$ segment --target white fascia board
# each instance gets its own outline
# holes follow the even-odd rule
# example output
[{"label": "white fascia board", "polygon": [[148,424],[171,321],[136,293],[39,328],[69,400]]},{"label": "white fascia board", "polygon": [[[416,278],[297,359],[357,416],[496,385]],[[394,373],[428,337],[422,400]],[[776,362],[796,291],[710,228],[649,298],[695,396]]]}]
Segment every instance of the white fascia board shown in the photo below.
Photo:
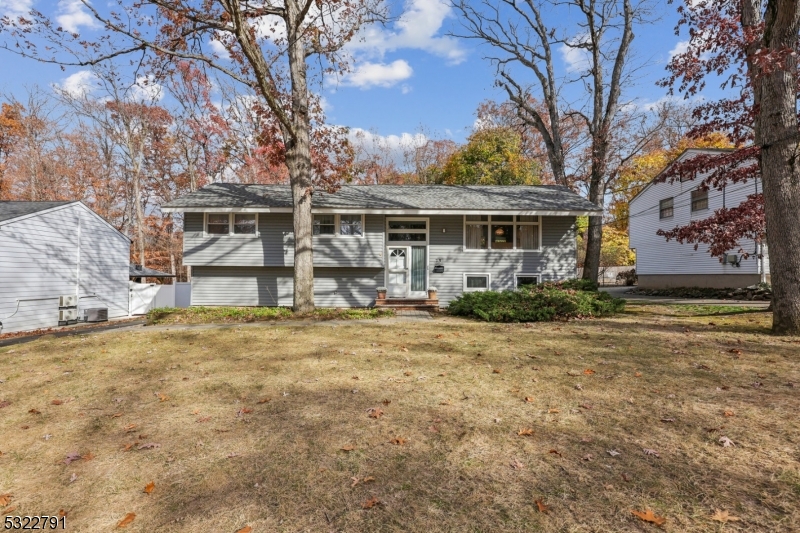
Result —
[{"label": "white fascia board", "polygon": [[[374,214],[398,216],[421,215],[453,215],[457,216],[468,215],[511,215],[534,216],[589,216],[602,214],[602,209],[592,210],[483,210],[479,209],[465,210],[431,209],[374,209],[352,208],[312,208],[312,213],[317,214]],[[230,207],[226,208],[206,207],[193,207],[189,208],[162,208],[161,212],[214,213],[292,213],[292,208],[246,208]]]}]

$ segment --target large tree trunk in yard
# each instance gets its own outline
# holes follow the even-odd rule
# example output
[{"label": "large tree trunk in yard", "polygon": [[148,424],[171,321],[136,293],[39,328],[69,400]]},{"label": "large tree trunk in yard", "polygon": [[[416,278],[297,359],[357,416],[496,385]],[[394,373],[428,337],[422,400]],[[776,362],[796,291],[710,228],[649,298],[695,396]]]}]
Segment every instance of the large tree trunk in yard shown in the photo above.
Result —
[{"label": "large tree trunk in yard", "polygon": [[283,127],[283,134],[286,145],[286,161],[289,172],[293,202],[293,220],[295,244],[294,265],[294,311],[298,313],[308,313],[314,311],[314,293],[312,235],[313,219],[311,209],[313,188],[312,177],[313,172],[310,149],[310,134],[311,128],[308,101],[307,76],[307,66],[305,60],[304,40],[295,32],[297,28],[289,22],[297,20],[299,7],[295,2],[286,2],[288,35],[288,56],[291,81],[292,113],[293,132]]},{"label": "large tree trunk in yard", "polygon": [[[754,90],[757,106],[756,127],[756,143],[762,147],[760,166],[765,206],[767,235],[773,291],[773,333],[795,335],[800,334],[800,230],[800,148],[798,144],[797,99],[797,57],[787,56],[784,68],[776,68],[771,72],[761,73],[754,81]],[[792,50],[796,47],[800,25],[800,9],[798,0],[770,0],[767,4],[763,45],[770,50]]]},{"label": "large tree trunk in yard", "polygon": [[[603,218],[600,214],[599,216],[588,216],[589,224],[587,230],[587,247],[584,261],[582,278],[598,283],[602,242]],[[590,184],[589,199],[590,201],[602,208],[604,204],[604,200],[600,185],[595,183]]]}]

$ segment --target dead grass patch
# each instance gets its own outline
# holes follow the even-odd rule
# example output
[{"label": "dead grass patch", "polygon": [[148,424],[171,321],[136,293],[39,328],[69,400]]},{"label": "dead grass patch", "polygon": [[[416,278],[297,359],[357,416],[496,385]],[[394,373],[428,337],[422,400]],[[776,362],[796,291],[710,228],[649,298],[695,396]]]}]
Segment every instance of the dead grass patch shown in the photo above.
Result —
[{"label": "dead grass patch", "polygon": [[[212,329],[158,329],[42,339],[25,345],[0,349],[0,494],[9,493],[15,514],[55,514],[63,508],[72,531],[110,531],[131,512],[136,515],[125,531],[264,531],[557,531],[584,532],[657,531],[656,526],[637,517],[631,510],[666,518],[665,531],[796,531],[800,518],[800,491],[798,398],[800,339],[769,337],[767,312],[716,316],[668,316],[643,306],[616,318],[565,323],[489,325],[449,317],[431,321],[301,325],[291,323]],[[711,519],[717,511],[742,520],[723,523]],[[718,440],[725,435],[735,444],[724,448]]]},{"label": "dead grass patch", "polygon": [[390,309],[366,308],[320,308],[309,314],[298,314],[285,307],[197,307],[185,308],[157,308],[148,313],[148,325],[225,323],[242,323],[272,321],[297,320],[359,320],[389,317],[394,315],[394,311]]}]

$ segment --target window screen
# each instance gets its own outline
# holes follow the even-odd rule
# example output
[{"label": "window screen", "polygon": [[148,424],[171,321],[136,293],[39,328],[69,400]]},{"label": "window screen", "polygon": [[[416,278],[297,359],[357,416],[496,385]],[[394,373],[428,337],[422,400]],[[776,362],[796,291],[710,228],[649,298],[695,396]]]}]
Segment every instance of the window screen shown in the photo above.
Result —
[{"label": "window screen", "polygon": [[230,233],[229,228],[229,214],[208,214],[207,233],[215,235],[226,235]]}]

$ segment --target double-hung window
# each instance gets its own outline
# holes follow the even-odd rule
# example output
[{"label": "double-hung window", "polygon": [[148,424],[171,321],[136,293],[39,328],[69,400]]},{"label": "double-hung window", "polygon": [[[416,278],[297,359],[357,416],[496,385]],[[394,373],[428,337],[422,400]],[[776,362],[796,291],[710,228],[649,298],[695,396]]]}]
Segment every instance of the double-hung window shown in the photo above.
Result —
[{"label": "double-hung window", "polygon": [[540,250],[541,222],[540,216],[516,215],[465,215],[465,232],[464,245],[466,250]]},{"label": "double-hung window", "polygon": [[691,212],[695,212],[704,210],[708,209],[708,190],[694,189],[696,190],[691,191]]},{"label": "double-hung window", "polygon": [[340,215],[334,214],[315,214],[313,222],[313,235],[318,236],[363,236],[364,232],[364,216],[360,214],[344,214]]},{"label": "double-hung window", "polygon": [[660,219],[669,218],[674,215],[674,198],[671,197],[666,199],[661,200],[659,204],[659,213]]},{"label": "double-hung window", "polygon": [[209,213],[206,217],[206,234],[211,235],[257,235],[257,214],[238,214],[227,213],[221,214]]}]

